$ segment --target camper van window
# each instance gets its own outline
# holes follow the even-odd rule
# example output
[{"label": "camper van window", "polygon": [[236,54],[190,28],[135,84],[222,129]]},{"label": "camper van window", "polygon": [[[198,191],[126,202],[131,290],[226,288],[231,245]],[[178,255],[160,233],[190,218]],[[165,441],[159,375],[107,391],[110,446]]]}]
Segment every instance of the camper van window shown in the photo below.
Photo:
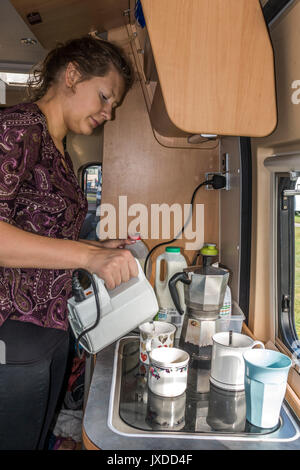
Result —
[{"label": "camper van window", "polygon": [[294,350],[294,346],[300,338],[300,178],[291,178],[290,175],[277,175],[278,199],[277,211],[278,219],[277,256],[278,275],[277,279],[278,285],[278,336],[290,350]]},{"label": "camper van window", "polygon": [[294,239],[295,247],[294,270],[295,270],[294,289],[294,306],[295,322],[296,332],[299,339],[300,337],[300,178],[298,178],[296,184],[296,189],[299,190],[299,195],[295,196],[294,224],[295,228],[295,235]]},{"label": "camper van window", "polygon": [[87,215],[85,220],[80,234],[80,238],[90,240],[99,240],[96,233],[96,229],[99,219],[99,207],[101,202],[102,186],[102,164],[92,164],[87,166],[86,166],[81,170],[82,176],[82,188],[85,194],[88,201],[88,210]]}]

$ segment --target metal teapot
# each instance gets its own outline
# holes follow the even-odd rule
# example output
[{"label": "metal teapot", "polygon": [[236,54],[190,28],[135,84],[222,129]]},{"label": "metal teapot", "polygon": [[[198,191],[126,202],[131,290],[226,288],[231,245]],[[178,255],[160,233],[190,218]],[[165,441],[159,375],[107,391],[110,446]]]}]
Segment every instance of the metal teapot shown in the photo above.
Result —
[{"label": "metal teapot", "polygon": [[219,313],[224,301],[224,297],[229,277],[229,272],[219,268],[208,266],[193,266],[184,269],[183,272],[179,272],[173,275],[169,282],[169,287],[171,296],[176,308],[180,314],[184,313],[180,304],[176,284],[179,281],[184,283],[184,292],[186,308],[186,312],[180,337],[179,346],[191,354],[205,356],[206,354],[211,355],[212,341],[212,337],[216,330],[216,321],[219,317]]}]

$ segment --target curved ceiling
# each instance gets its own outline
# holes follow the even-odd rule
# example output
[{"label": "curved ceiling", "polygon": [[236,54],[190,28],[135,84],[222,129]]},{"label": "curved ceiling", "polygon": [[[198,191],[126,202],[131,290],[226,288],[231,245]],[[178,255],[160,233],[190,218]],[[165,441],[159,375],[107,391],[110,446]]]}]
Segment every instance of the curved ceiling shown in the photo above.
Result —
[{"label": "curved ceiling", "polygon": [[[47,49],[51,49],[59,42],[83,35],[93,31],[104,32],[124,25],[126,18],[123,12],[129,8],[130,0],[50,0],[11,0],[11,3],[21,17],[38,39],[41,45]],[[26,16],[33,12],[39,12],[42,22],[34,25],[30,25]]]},{"label": "curved ceiling", "polygon": [[[45,55],[47,51],[45,49],[39,42],[36,37],[17,12],[9,0],[1,0],[0,5],[0,16],[1,20],[0,37],[0,68],[3,70],[8,67],[10,69],[4,71],[19,72],[25,71],[28,69],[34,64],[40,61]],[[37,40],[37,44],[31,46],[27,46],[21,43],[22,38],[32,38]]]}]

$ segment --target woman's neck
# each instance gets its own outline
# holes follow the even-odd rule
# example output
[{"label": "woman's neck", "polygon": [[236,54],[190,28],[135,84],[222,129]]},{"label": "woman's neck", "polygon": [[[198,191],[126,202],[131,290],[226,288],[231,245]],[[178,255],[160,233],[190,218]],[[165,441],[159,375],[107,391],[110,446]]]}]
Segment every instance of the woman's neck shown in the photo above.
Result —
[{"label": "woman's neck", "polygon": [[48,130],[57,148],[64,154],[63,144],[63,140],[67,133],[67,129],[64,122],[60,99],[54,93],[49,90],[42,98],[36,101],[36,103],[46,118]]}]

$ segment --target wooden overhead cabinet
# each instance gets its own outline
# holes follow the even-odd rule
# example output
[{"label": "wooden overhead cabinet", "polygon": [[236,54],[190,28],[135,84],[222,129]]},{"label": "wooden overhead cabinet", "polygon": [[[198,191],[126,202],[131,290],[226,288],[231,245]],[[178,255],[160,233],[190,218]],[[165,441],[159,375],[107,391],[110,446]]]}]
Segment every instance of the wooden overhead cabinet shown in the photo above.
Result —
[{"label": "wooden overhead cabinet", "polygon": [[170,126],[163,113],[154,111],[162,109],[154,99],[163,99],[167,114],[174,127],[189,134],[209,134],[258,137],[269,135],[276,127],[277,119],[274,62],[273,50],[259,0],[142,0],[142,5],[156,67],[160,88],[154,97],[151,113],[151,121],[163,134],[163,127],[167,126],[170,133]]}]

